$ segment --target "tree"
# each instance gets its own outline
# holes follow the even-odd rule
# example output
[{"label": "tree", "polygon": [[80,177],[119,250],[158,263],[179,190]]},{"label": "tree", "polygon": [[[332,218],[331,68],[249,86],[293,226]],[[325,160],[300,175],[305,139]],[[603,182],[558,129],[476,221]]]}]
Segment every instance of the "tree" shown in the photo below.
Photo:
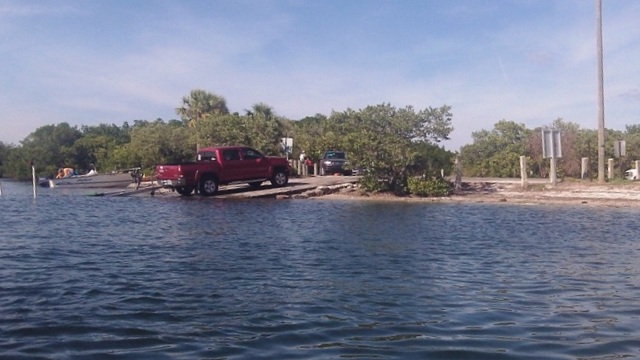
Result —
[{"label": "tree", "polygon": [[625,128],[626,131],[625,132],[630,135],[631,134],[640,134],[640,125],[638,124],[635,124],[631,125],[626,125]]},{"label": "tree", "polygon": [[272,107],[264,103],[258,103],[253,106],[251,111],[243,118],[245,133],[245,139],[244,143],[269,154],[277,154],[281,152],[280,138],[285,136],[283,122],[287,120],[281,117],[276,114]]},{"label": "tree", "polygon": [[[28,165],[33,158],[28,154],[24,147],[16,147],[9,152],[3,162],[3,175],[18,180],[27,180],[31,179],[31,170]],[[40,166],[40,162],[36,161],[36,170]]]},{"label": "tree", "polygon": [[435,178],[439,177],[441,171],[448,175],[452,172],[455,158],[455,154],[435,144],[421,141],[422,142],[412,143],[416,156],[413,164],[411,167],[411,173],[426,178]]},{"label": "tree", "polygon": [[326,143],[331,147],[341,148],[347,151],[354,166],[363,166],[367,168],[370,183],[377,183],[381,179],[389,190],[399,193],[407,193],[407,181],[410,176],[414,176],[419,157],[419,153],[415,145],[422,142],[427,143],[436,142],[447,138],[452,129],[450,107],[446,105],[439,108],[428,108],[416,112],[414,107],[396,108],[388,104],[379,104],[356,111],[349,109],[343,112],[333,112],[327,122],[332,131],[324,134]]},{"label": "tree", "polygon": [[526,153],[530,130],[527,129],[524,124],[519,124],[512,121],[502,120],[495,124],[492,131],[483,130],[472,133],[473,143],[466,145],[461,148],[461,155],[465,164],[464,168],[467,175],[502,177],[516,177],[520,175],[519,158]]},{"label": "tree", "polygon": [[14,148],[15,150],[15,146],[1,142],[0,143],[0,178],[2,178],[3,177],[5,173],[4,169],[4,165],[8,158],[10,153]]},{"label": "tree", "polygon": [[83,169],[89,169],[91,163],[98,169],[110,169],[114,165],[110,163],[110,157],[116,148],[130,142],[131,140],[128,126],[120,128],[114,124],[109,125],[105,124],[101,124],[93,127],[85,126],[81,127],[83,136],[75,142],[73,149],[75,154],[76,163]]},{"label": "tree", "polygon": [[314,159],[320,159],[324,151],[332,147],[331,144],[336,142],[332,140],[329,140],[327,134],[332,134],[327,116],[320,114],[316,114],[290,123],[291,126],[288,129],[285,122],[285,134],[294,138],[294,146],[296,154],[304,150],[309,158]]},{"label": "tree", "polygon": [[188,129],[181,124],[170,123],[168,124],[159,119],[155,122],[140,126],[134,127],[131,132],[131,142],[114,148],[113,152],[109,158],[109,166],[116,168],[140,166],[145,169],[150,170],[155,169],[156,164],[169,163],[178,163],[186,161],[193,161],[195,157],[193,150],[193,142],[189,141]]},{"label": "tree", "polygon": [[260,103],[254,106],[253,111],[247,111],[247,115],[242,116],[237,114],[226,115],[212,114],[205,117],[201,123],[201,139],[206,143],[212,145],[236,145],[240,144],[253,147],[268,154],[277,154],[281,152],[280,143],[280,138],[284,136],[283,123],[286,119],[280,118],[268,105]]},{"label": "tree", "polygon": [[265,118],[270,118],[274,115],[273,108],[270,106],[264,103],[257,103],[252,106],[251,110],[245,110],[247,116],[261,115]]},{"label": "tree", "polygon": [[[71,127],[68,123],[61,123],[57,125],[47,125],[39,128],[27,136],[21,143],[20,158],[15,160],[22,162],[26,160],[34,160],[38,166],[37,167],[38,172],[47,176],[51,176],[56,173],[58,168],[63,166],[76,168],[80,165],[77,161],[73,147],[76,141],[82,137],[82,132],[75,127]],[[14,168],[19,164],[13,164]]]},{"label": "tree", "polygon": [[211,115],[225,115],[229,114],[225,99],[221,96],[199,89],[195,89],[191,91],[189,95],[182,98],[182,106],[176,109],[176,113],[180,116],[183,122],[190,128],[194,129],[196,136],[196,148],[199,148],[199,126],[203,119]]}]

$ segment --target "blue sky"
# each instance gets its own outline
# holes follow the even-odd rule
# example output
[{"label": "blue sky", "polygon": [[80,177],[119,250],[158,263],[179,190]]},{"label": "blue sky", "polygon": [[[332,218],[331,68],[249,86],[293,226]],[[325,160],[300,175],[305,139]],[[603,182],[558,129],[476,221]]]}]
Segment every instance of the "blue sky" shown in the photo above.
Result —
[{"label": "blue sky", "polygon": [[[72,1],[60,0],[0,0],[0,141],[17,144],[40,126],[65,122],[75,125],[96,125],[102,123],[121,125],[124,121],[178,118],[174,110],[192,89],[202,89],[224,96],[231,111],[242,112],[260,101],[273,107],[277,114],[292,119],[385,103],[398,107],[410,105],[418,109],[452,105],[454,131],[444,145],[450,151],[472,142],[471,132],[490,128],[501,119],[524,123],[530,128],[547,125],[559,117],[587,128],[597,129],[596,9],[594,0],[277,0],[173,1],[153,0]],[[624,131],[625,125],[639,123],[640,88],[640,0],[603,0],[603,25],[605,85],[605,127]]]}]

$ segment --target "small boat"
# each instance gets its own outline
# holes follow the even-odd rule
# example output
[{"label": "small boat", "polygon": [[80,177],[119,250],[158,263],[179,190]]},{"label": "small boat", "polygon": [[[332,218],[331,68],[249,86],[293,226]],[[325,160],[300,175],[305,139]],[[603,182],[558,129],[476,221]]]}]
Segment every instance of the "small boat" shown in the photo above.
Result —
[{"label": "small boat", "polygon": [[93,170],[84,175],[77,175],[55,179],[49,179],[49,187],[54,188],[77,188],[81,189],[94,188],[125,188],[132,184],[139,183],[141,178],[140,168],[134,168],[106,174],[99,174]]}]

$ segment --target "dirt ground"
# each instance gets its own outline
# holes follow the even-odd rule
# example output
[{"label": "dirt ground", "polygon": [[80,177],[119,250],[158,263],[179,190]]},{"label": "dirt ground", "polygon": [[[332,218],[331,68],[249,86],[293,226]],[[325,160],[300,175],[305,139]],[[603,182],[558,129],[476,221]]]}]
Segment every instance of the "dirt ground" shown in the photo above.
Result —
[{"label": "dirt ground", "polygon": [[323,196],[322,198],[387,201],[427,202],[459,202],[482,203],[531,204],[598,206],[613,207],[629,207],[640,208],[640,182],[623,181],[601,185],[597,184],[597,181],[568,181],[560,182],[554,186],[545,182],[528,183],[524,188],[519,182],[474,182],[463,182],[462,191],[449,197],[440,198],[400,197],[388,194],[364,194],[356,190],[349,190],[337,192]]}]

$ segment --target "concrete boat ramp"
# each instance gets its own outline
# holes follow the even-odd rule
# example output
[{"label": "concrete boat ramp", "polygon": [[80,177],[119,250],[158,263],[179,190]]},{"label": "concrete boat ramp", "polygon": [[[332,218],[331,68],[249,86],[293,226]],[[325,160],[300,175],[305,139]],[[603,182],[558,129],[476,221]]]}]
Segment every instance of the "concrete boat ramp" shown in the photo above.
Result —
[{"label": "concrete boat ramp", "polygon": [[[308,176],[310,177],[290,178],[288,185],[283,187],[274,187],[266,180],[259,189],[252,188],[247,184],[242,184],[223,186],[220,187],[217,194],[210,198],[215,199],[239,199],[262,198],[272,198],[290,196],[302,193],[322,187],[329,187],[359,183],[359,176]],[[171,196],[180,197],[179,194],[168,189],[164,189],[159,186],[152,183],[143,183],[137,188],[130,188],[121,191],[95,194],[95,196],[115,197],[136,196]],[[190,196],[198,196],[200,195],[194,194]]]}]

